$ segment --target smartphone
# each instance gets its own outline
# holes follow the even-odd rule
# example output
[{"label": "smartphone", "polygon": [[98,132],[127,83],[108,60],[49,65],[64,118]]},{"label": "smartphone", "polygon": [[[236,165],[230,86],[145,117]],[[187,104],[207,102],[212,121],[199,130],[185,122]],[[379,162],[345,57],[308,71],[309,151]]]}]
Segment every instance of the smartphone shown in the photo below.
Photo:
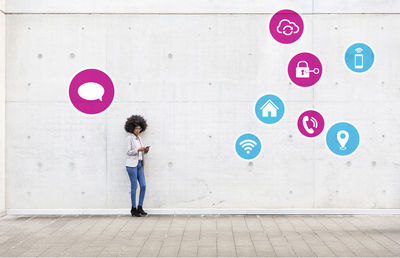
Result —
[{"label": "smartphone", "polygon": [[363,55],[361,54],[355,54],[355,68],[358,69],[362,69],[363,67]]},{"label": "smartphone", "polygon": [[146,146],[146,148],[150,148],[150,146]]}]

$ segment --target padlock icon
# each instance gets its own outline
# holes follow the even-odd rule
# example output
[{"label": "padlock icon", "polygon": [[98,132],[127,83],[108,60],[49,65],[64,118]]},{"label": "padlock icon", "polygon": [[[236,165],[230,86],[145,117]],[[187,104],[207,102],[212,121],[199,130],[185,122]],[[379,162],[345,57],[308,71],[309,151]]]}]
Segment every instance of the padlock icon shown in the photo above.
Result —
[{"label": "padlock icon", "polygon": [[300,61],[297,63],[296,72],[296,77],[299,78],[308,78],[310,77],[309,72],[310,72],[308,64],[306,61]]}]

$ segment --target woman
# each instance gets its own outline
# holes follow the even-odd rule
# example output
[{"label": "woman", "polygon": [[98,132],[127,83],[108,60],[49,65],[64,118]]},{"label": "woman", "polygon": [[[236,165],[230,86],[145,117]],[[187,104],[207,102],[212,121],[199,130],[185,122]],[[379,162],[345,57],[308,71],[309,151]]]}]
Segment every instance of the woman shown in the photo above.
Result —
[{"label": "woman", "polygon": [[[131,215],[134,216],[139,217],[147,215],[147,214],[142,207],[145,194],[146,188],[145,178],[143,169],[144,161],[144,154],[147,154],[149,150],[149,146],[145,147],[142,142],[141,138],[139,136],[140,133],[146,130],[147,126],[146,120],[142,116],[138,115],[133,115],[127,119],[125,125],[125,129],[129,134],[127,137],[127,153],[126,168],[130,179],[131,185],[131,204],[132,202]],[[137,181],[139,181],[140,187],[139,204],[136,209],[136,199]]]}]

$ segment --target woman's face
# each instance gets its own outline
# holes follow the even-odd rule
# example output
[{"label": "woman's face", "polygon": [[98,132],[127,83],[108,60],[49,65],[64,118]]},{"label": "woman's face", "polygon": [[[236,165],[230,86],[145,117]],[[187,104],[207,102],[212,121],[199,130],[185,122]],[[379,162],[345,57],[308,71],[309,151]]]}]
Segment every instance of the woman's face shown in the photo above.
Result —
[{"label": "woman's face", "polygon": [[140,126],[136,126],[134,129],[134,132],[133,133],[137,136],[141,131],[141,127]]}]

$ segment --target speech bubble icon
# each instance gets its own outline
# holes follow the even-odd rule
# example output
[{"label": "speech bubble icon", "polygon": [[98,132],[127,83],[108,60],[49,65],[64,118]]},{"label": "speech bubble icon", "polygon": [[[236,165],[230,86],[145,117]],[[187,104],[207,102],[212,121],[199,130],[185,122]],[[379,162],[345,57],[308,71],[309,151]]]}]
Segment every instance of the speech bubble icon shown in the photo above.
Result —
[{"label": "speech bubble icon", "polygon": [[114,98],[115,91],[113,83],[110,77],[104,72],[100,70],[96,69],[85,69],[76,74],[71,80],[68,93],[72,104],[76,109],[83,113],[93,115],[98,114],[106,110],[111,104]]},{"label": "speech bubble icon", "polygon": [[99,99],[101,102],[105,91],[104,90],[103,86],[97,83],[92,82],[88,82],[81,85],[78,89],[78,93],[81,98],[88,100],[95,100]]}]

